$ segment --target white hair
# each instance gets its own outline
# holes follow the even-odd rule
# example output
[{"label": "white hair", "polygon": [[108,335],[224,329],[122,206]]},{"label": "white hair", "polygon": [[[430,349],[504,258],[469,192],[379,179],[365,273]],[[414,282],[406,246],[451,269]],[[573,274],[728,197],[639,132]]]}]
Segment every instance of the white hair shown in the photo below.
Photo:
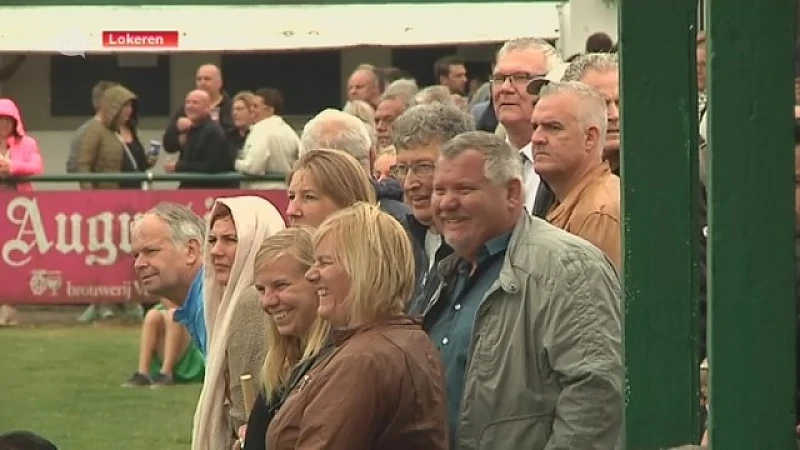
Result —
[{"label": "white hair", "polygon": [[414,80],[406,79],[398,79],[389,84],[384,91],[380,98],[380,101],[391,99],[398,99],[402,101],[405,109],[415,105],[415,97],[419,90],[418,86]]},{"label": "white hair", "polygon": [[607,72],[618,72],[619,68],[619,59],[617,54],[603,53],[592,53],[580,56],[570,63],[563,75],[561,81],[580,81],[588,71]]},{"label": "white hair", "polygon": [[498,51],[496,57],[496,61],[506,54],[514,51],[535,50],[544,53],[546,60],[546,72],[549,72],[558,65],[562,63],[560,56],[554,47],[546,41],[542,39],[529,37],[522,37],[506,41],[502,47]]},{"label": "white hair", "polygon": [[522,164],[519,152],[515,150],[503,139],[493,133],[489,133],[482,131],[469,131],[459,135],[444,144],[440,152],[440,158],[450,160],[455,158],[467,151],[472,150],[480,152],[485,158],[484,174],[492,184],[499,186],[511,180],[515,179],[522,182]]},{"label": "white hair", "polygon": [[598,129],[599,135],[597,146],[600,150],[604,147],[605,143],[608,122],[607,115],[607,109],[605,100],[598,92],[589,86],[579,81],[566,81],[562,82],[551,83],[543,87],[539,94],[540,100],[547,97],[557,95],[569,95],[573,96],[579,100],[578,110],[573,112],[583,128],[593,126]]},{"label": "white hair", "polygon": [[185,247],[191,240],[197,240],[202,244],[205,240],[206,225],[203,219],[186,206],[177,203],[167,202],[161,202],[149,210],[142,216],[151,215],[157,217],[167,225],[170,231],[170,238],[174,245],[178,247]]},{"label": "white hair", "polygon": [[325,109],[306,123],[301,136],[301,146],[303,154],[312,150],[327,149],[345,151],[363,164],[368,163],[372,146],[370,134],[366,125],[357,117],[335,109]]},{"label": "white hair", "polygon": [[434,85],[425,88],[415,96],[415,101],[417,105],[426,104],[437,102],[447,104],[455,105],[455,102],[451,96],[450,90],[446,86],[440,85]]}]

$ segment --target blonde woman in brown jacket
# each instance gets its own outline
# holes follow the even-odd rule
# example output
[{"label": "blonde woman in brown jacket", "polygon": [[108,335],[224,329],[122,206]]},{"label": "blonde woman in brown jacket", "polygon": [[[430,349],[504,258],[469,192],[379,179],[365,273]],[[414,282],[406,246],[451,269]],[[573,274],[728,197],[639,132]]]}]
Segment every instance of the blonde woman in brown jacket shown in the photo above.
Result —
[{"label": "blonde woman in brown jacket", "polygon": [[328,356],[309,371],[287,396],[268,428],[265,447],[270,450],[407,450],[411,449],[448,450],[448,432],[442,363],[437,349],[422,329],[419,320],[403,315],[403,308],[414,291],[415,277],[412,245],[403,226],[391,216],[366,203],[359,203],[330,215],[318,228],[314,237],[315,262],[305,276],[314,286],[319,297],[318,316],[330,323],[333,347]]},{"label": "blonde woman in brown jacket", "polygon": [[[122,127],[127,128],[132,116],[134,103],[136,99],[135,94],[121,85],[117,85],[106,90],[102,97],[100,109],[100,118],[88,126],[83,135],[79,146],[78,161],[78,173],[117,173],[123,171],[123,158],[135,159],[119,133]],[[81,189],[120,189],[120,182],[81,182]]]}]

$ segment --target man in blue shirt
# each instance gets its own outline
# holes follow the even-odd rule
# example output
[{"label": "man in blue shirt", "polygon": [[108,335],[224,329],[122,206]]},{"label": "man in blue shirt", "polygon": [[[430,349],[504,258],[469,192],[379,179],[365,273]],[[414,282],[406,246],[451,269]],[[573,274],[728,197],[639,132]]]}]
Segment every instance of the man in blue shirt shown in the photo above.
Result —
[{"label": "man in blue shirt", "polygon": [[179,204],[164,202],[147,211],[134,225],[131,237],[132,253],[135,259],[134,269],[141,284],[148,294],[166,298],[179,306],[174,315],[174,319],[186,327],[193,340],[205,358],[207,349],[203,294],[203,249],[205,238],[205,224],[202,218],[198,216],[189,208]]}]

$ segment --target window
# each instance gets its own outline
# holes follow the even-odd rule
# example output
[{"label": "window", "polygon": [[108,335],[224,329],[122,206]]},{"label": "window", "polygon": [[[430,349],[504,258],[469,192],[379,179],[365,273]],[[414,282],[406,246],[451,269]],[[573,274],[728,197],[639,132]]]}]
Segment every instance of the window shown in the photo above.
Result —
[{"label": "window", "polygon": [[394,67],[400,68],[410,73],[415,79],[420,87],[430,86],[438,83],[434,75],[434,65],[437,59],[445,56],[457,54],[457,47],[451,46],[440,46],[436,47],[425,47],[393,48],[391,60]]},{"label": "window", "polygon": [[336,50],[317,51],[237,54],[224,54],[220,57],[226,92],[232,96],[243,90],[255,90],[265,87],[272,87],[277,89],[284,95],[285,115],[313,115],[329,107],[340,108],[342,101],[342,87],[340,63],[340,52]]},{"label": "window", "polygon": [[75,116],[90,116],[94,114],[91,102],[91,92],[95,83],[101,80],[117,81],[135,93],[138,99],[138,116],[143,117],[158,117],[170,115],[170,64],[168,55],[159,55],[154,65],[148,65],[140,67],[121,67],[117,55],[87,55],[86,58],[55,55],[50,57],[50,112],[52,117]]}]

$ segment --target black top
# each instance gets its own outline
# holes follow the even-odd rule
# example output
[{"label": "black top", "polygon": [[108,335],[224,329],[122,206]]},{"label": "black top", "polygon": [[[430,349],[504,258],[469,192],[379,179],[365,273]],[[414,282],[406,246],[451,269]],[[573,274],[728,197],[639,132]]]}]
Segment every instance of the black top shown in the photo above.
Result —
[{"label": "black top", "polygon": [[[133,164],[127,154],[127,152],[123,155],[121,172],[143,172],[149,168],[149,166],[144,148],[135,130],[131,130],[133,137],[130,142],[126,142],[128,148],[136,163],[136,168]],[[141,189],[141,181],[123,181],[119,183],[120,189]]]},{"label": "black top", "polygon": [[[179,133],[177,129],[177,120],[182,117],[186,116],[184,107],[180,106],[173,114],[170,118],[169,122],[162,139],[163,150],[167,153],[174,153],[181,152],[181,146],[179,140]],[[224,130],[226,134],[235,129],[232,113],[232,99],[224,92],[222,98],[218,106],[218,110],[219,118],[218,122]]]},{"label": "black top", "polygon": [[269,404],[266,403],[264,392],[259,393],[253,405],[247,424],[244,450],[266,450],[266,439],[267,431],[272,420],[284,402],[287,396],[307,373],[330,353],[333,347],[331,341],[322,348],[318,354],[298,364],[292,371],[286,384],[276,390]]},{"label": "black top", "polygon": [[[206,118],[197,122],[188,132],[185,146],[180,153],[180,157],[176,164],[175,172],[212,174],[233,172],[234,166],[226,136],[221,126],[210,118]],[[185,181],[180,184],[179,189],[215,189],[238,188],[240,184],[236,181]]]}]

